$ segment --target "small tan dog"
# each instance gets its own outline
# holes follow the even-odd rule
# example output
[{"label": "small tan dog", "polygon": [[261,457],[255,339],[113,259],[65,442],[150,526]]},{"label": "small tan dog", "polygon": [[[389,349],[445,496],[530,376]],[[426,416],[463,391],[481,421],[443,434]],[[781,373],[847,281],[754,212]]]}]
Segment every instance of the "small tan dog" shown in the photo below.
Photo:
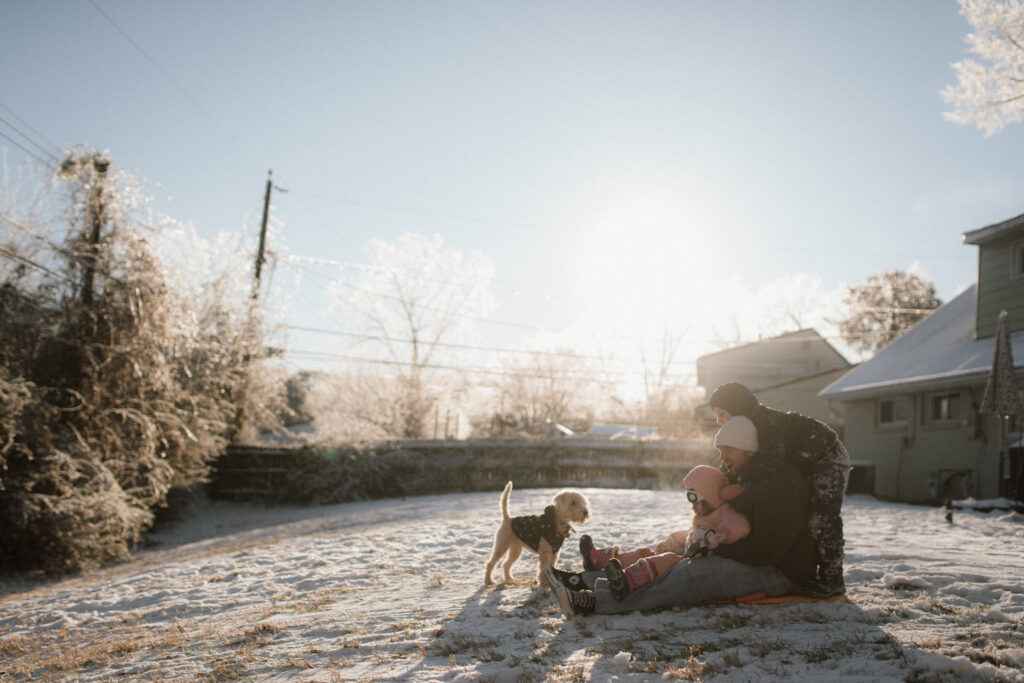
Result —
[{"label": "small tan dog", "polygon": [[512,583],[511,568],[526,547],[539,555],[538,579],[543,586],[547,583],[541,568],[546,564],[556,564],[563,541],[573,530],[569,522],[585,523],[590,518],[589,503],[582,493],[574,490],[564,490],[555,495],[552,503],[546,507],[543,514],[537,515],[510,517],[508,503],[513,483],[509,481],[503,491],[501,498],[502,521],[496,533],[493,550],[485,571],[485,584],[493,584],[492,573],[498,561],[507,553],[503,565],[504,582]]}]

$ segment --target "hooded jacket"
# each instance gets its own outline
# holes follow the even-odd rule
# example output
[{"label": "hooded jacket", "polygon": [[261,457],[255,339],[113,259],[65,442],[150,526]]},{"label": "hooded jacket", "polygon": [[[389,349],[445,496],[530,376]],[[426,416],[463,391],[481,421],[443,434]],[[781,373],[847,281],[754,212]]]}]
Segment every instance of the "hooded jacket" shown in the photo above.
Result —
[{"label": "hooded jacket", "polygon": [[704,465],[693,467],[683,480],[684,486],[698,492],[708,503],[712,510],[706,515],[693,517],[690,528],[682,531],[675,532],[668,537],[664,545],[670,549],[677,550],[685,547],[687,538],[691,531],[698,528],[711,530],[726,535],[726,543],[731,543],[750,534],[750,524],[747,518],[737,512],[726,502],[743,492],[742,486],[728,484],[726,477],[720,469]]}]

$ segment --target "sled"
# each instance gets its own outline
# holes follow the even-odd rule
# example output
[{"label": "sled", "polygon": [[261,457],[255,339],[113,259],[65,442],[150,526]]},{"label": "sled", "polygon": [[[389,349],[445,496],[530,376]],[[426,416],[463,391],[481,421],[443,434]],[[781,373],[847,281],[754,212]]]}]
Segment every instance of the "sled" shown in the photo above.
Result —
[{"label": "sled", "polygon": [[787,595],[775,597],[766,597],[764,593],[757,593],[749,595],[735,598],[730,598],[708,601],[700,604],[711,605],[744,604],[759,605],[780,604],[798,602],[834,602],[840,600],[846,600],[847,596],[842,594],[825,598],[817,598],[801,595]]}]

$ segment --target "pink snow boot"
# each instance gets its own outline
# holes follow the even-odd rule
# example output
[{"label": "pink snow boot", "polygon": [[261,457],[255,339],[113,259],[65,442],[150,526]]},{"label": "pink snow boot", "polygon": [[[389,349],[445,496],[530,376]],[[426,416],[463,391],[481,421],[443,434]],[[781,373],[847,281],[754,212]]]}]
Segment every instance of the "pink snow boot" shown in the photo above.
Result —
[{"label": "pink snow boot", "polygon": [[655,578],[655,574],[646,559],[642,559],[624,569],[618,559],[612,558],[606,564],[605,571],[613,598],[618,602],[622,602],[633,591],[652,582]]},{"label": "pink snow boot", "polygon": [[608,561],[618,555],[618,547],[598,549],[594,548],[592,538],[588,535],[583,535],[580,539],[579,546],[583,561],[584,569],[588,571],[604,569]]}]

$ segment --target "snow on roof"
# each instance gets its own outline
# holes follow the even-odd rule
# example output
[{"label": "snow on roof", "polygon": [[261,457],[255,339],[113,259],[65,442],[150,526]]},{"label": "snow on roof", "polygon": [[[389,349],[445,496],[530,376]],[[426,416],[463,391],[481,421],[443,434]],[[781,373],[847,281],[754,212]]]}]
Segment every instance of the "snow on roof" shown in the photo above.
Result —
[{"label": "snow on roof", "polygon": [[[818,393],[822,398],[844,400],[945,387],[962,386],[986,381],[992,362],[995,337],[975,339],[976,286],[972,286],[927,317],[880,351],[871,359],[859,365]],[[1024,361],[1024,330],[1010,335],[1016,367],[1021,368]]]}]

